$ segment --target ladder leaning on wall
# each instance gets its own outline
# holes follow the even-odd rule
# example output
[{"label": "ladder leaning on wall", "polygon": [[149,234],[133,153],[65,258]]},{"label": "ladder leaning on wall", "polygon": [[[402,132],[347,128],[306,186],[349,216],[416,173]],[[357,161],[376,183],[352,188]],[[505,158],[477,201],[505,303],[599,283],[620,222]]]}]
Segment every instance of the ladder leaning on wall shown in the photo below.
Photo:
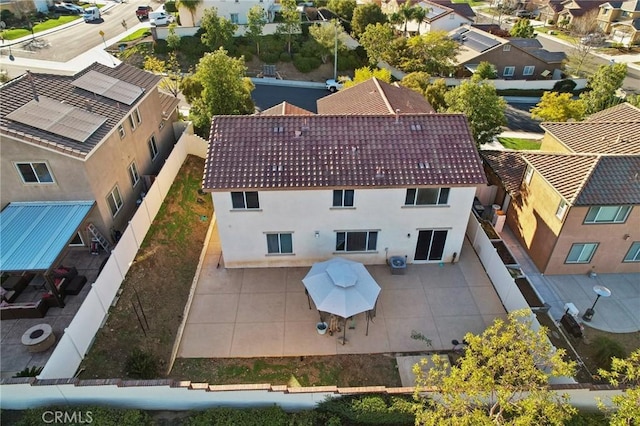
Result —
[{"label": "ladder leaning on wall", "polygon": [[107,253],[111,253],[111,247],[109,242],[92,223],[88,223],[87,228],[87,229],[91,234],[93,236],[93,240],[99,243]]}]

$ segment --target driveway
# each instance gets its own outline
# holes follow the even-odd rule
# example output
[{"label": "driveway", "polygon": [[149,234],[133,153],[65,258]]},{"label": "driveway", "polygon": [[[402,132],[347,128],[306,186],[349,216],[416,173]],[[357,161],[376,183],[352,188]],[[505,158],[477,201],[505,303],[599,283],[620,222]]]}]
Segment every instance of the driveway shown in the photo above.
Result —
[{"label": "driveway", "polygon": [[459,263],[439,265],[409,265],[405,275],[392,275],[387,265],[371,265],[366,267],[382,288],[375,317],[367,329],[365,313],[359,314],[347,322],[346,344],[341,344],[341,333],[320,335],[315,331],[319,316],[311,300],[311,309],[301,281],[308,271],[307,267],[282,268],[225,269],[223,264],[217,267],[220,256],[220,245],[215,228],[202,266],[180,344],[178,357],[193,358],[330,355],[343,354],[404,352],[423,351],[427,349],[424,342],[410,338],[413,330],[417,331],[432,340],[432,350],[451,350],[453,339],[461,340],[466,332],[480,333],[498,317],[506,319],[506,312],[472,247],[465,241]]}]

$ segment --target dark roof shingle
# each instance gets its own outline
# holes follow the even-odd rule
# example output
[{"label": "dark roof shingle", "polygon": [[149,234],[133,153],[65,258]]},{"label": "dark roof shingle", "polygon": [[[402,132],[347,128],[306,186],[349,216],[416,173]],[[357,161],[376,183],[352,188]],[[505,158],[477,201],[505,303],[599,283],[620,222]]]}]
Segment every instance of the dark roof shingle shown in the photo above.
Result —
[{"label": "dark roof shingle", "polygon": [[584,187],[578,196],[575,202],[576,205],[611,205],[640,204],[640,156],[602,156]]},{"label": "dark roof shingle", "polygon": [[482,165],[465,116],[460,114],[418,114],[414,115],[368,115],[346,116],[324,115],[300,116],[215,116],[212,121],[209,146],[202,187],[207,191],[248,189],[291,189],[345,187],[403,187],[441,185],[454,186],[466,186],[486,183]]},{"label": "dark roof shingle", "polygon": [[516,195],[519,193],[523,175],[526,168],[526,164],[522,157],[521,152],[515,151],[500,151],[484,150],[479,153],[488,166],[489,166],[502,182],[506,191],[512,195]]}]

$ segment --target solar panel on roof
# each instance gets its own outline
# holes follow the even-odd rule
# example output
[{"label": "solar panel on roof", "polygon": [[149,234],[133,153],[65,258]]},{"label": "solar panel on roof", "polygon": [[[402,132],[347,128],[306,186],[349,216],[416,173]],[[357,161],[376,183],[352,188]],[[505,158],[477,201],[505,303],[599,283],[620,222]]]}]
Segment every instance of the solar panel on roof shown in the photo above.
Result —
[{"label": "solar panel on roof", "polygon": [[135,100],[143,93],[143,89],[137,86],[92,70],[74,80],[71,84],[77,87],[108,98],[131,106]]},{"label": "solar panel on roof", "polygon": [[70,105],[59,102],[45,96],[39,96],[38,100],[32,100],[27,103],[6,116],[8,119],[42,130],[75,140],[79,142],[85,142],[100,126],[106,122],[107,118]]},{"label": "solar panel on roof", "polygon": [[466,39],[463,38],[465,46],[467,46],[474,50],[479,52],[483,52],[487,50],[500,44],[500,42],[494,39],[474,32],[470,32],[466,34],[465,33]]}]

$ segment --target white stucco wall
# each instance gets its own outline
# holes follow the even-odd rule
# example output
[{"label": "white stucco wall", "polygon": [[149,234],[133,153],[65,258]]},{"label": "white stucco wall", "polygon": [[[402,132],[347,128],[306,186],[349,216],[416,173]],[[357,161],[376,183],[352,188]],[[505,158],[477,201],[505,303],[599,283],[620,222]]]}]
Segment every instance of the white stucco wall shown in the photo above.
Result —
[{"label": "white stucco wall", "polygon": [[275,2],[272,0],[204,0],[198,7],[193,16],[189,10],[183,6],[178,7],[181,25],[188,27],[199,26],[201,20],[204,15],[204,10],[208,8],[216,8],[218,17],[223,17],[229,20],[232,13],[238,13],[238,24],[242,25],[247,23],[247,14],[251,7],[258,5],[262,7],[265,11],[269,22],[273,21],[273,13],[269,14],[270,9]]},{"label": "white stucco wall", "polygon": [[[259,191],[260,210],[232,210],[230,192],[213,193],[213,198],[224,259],[226,267],[307,266],[337,254],[367,264],[384,264],[387,256],[408,256],[408,262],[413,262],[419,230],[434,229],[447,229],[448,233],[443,256],[443,262],[450,262],[454,252],[460,253],[476,187],[462,187],[450,189],[448,206],[404,206],[406,188],[382,189],[355,189],[354,208],[332,208],[332,190],[299,190]],[[353,231],[358,230],[378,230],[377,252],[355,253],[335,252],[336,231]],[[293,255],[267,255],[266,233],[293,233]],[[315,237],[316,230],[320,236]]]}]

